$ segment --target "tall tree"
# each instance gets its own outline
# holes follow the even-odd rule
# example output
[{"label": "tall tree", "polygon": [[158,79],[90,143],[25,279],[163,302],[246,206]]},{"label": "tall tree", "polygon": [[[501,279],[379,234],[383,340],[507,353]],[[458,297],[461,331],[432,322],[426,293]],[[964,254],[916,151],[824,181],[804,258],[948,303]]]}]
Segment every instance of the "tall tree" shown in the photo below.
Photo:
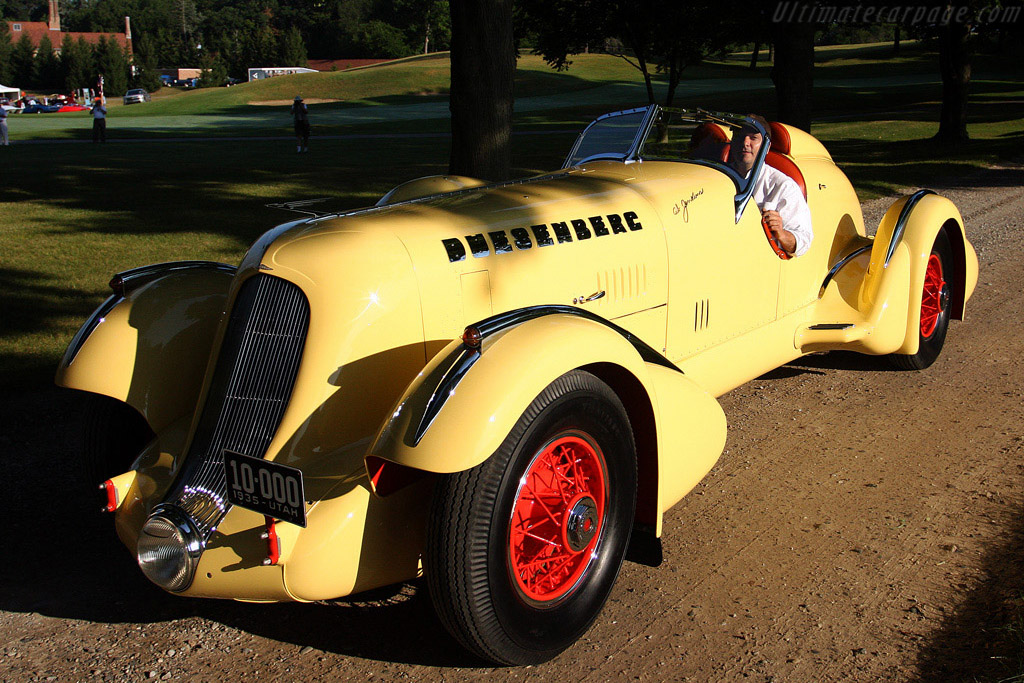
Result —
[{"label": "tall tree", "polygon": [[663,104],[671,107],[685,68],[700,61],[707,54],[722,48],[736,39],[721,28],[720,8],[708,0],[681,2],[674,0],[640,0],[627,4],[612,0],[524,0],[523,7],[528,27],[537,35],[537,50],[557,69],[567,68],[570,63],[568,56],[590,51],[591,46],[603,44],[612,38],[625,49],[611,51],[637,69],[643,77],[649,103],[657,102],[653,81],[653,72],[660,72],[666,76],[668,86]]},{"label": "tall tree", "polygon": [[64,81],[64,87],[68,90],[93,87],[94,83],[92,76],[94,72],[92,49],[81,36],[75,41],[69,36],[65,36],[62,44],[61,55],[61,64]]},{"label": "tall tree", "polygon": [[60,64],[58,57],[54,53],[53,46],[49,36],[44,35],[40,40],[37,48],[33,66],[34,72],[34,82],[37,88],[49,90],[61,87],[62,83]]},{"label": "tall tree", "polygon": [[777,102],[777,120],[810,132],[811,125],[811,97],[813,86],[814,44],[815,24],[803,20],[773,23],[774,64],[770,74],[775,87]]},{"label": "tall tree", "polygon": [[8,84],[12,82],[12,71],[11,56],[13,49],[10,39],[10,34],[3,30],[0,34],[0,84]]},{"label": "tall tree", "polygon": [[497,181],[510,177],[511,158],[510,142],[513,106],[513,85],[516,59],[512,23],[512,0],[450,0],[452,33],[450,102],[452,137],[449,173]]},{"label": "tall tree", "polygon": [[296,66],[305,67],[308,63],[306,49],[301,33],[297,27],[293,26],[281,36],[280,53],[280,64],[287,66]]},{"label": "tall tree", "polygon": [[200,63],[201,75],[199,81],[199,87],[217,87],[222,86],[226,83],[228,76],[227,69],[223,61],[215,53],[205,52],[200,59]]},{"label": "tall tree", "polygon": [[121,96],[126,92],[128,84],[128,61],[125,53],[115,39],[108,40],[101,35],[99,42],[95,45],[94,54],[95,64],[98,75],[104,75],[104,95],[109,96]]},{"label": "tall tree", "polygon": [[11,77],[14,82],[5,85],[12,85],[23,88],[28,86],[33,80],[34,54],[34,48],[27,34],[23,34],[13,47],[10,58]]},{"label": "tall tree", "polygon": [[939,61],[943,87],[939,129],[935,137],[937,141],[954,143],[969,140],[966,122],[968,91],[971,75],[971,67],[968,43],[970,28],[966,23],[951,21],[939,29]]}]

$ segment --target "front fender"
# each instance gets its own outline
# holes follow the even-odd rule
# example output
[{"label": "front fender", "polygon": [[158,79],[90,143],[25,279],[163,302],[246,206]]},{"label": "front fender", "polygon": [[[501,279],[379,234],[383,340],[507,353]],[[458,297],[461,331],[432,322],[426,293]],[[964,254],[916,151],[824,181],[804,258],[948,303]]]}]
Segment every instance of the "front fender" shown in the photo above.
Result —
[{"label": "front fender", "polygon": [[234,268],[226,265],[189,262],[185,264],[165,264],[150,268],[143,280],[125,281],[123,287],[100,306],[71,342],[57,370],[55,382],[59,386],[106,395],[131,405],[143,416],[154,431],[158,432],[195,408],[217,329],[224,310]]},{"label": "front fender", "polygon": [[[630,342],[613,330],[589,319],[563,314],[553,314],[533,319],[501,332],[486,340],[464,370],[459,367],[461,357],[467,354],[462,340],[455,340],[441,351],[414,380],[379,433],[369,452],[379,458],[419,470],[437,473],[452,473],[472,468],[485,460],[496,450],[529,404],[554,379],[576,368],[595,363],[614,363],[635,376],[646,375],[644,361]],[[438,396],[443,399],[438,408]]]},{"label": "front fender", "polygon": [[[657,508],[639,516],[661,533],[661,513],[673,505],[709,471],[724,448],[726,429],[725,416],[715,398],[646,346],[612,324],[590,317],[557,312],[533,318],[485,339],[478,355],[465,370],[458,365],[468,350],[462,340],[453,341],[434,358],[408,388],[371,446],[366,462],[372,484],[377,487],[387,462],[430,473],[452,473],[475,467],[495,452],[531,402],[556,378],[579,367],[602,377],[622,397],[636,437],[642,504]],[[445,397],[442,406],[431,416],[429,407],[438,395]],[[393,486],[378,486],[377,493],[386,496]]]},{"label": "front fender", "polygon": [[869,285],[879,285],[897,250],[905,246],[909,253],[909,276],[910,288],[905,331],[902,343],[895,353],[904,354],[916,354],[919,346],[919,318],[924,277],[932,247],[939,232],[946,231],[953,253],[952,274],[948,279],[951,291],[951,318],[963,320],[965,306],[976,285],[978,277],[978,262],[976,252],[966,237],[961,214],[950,200],[926,190],[922,190],[892,204],[881,221],[876,235],[869,268]]}]

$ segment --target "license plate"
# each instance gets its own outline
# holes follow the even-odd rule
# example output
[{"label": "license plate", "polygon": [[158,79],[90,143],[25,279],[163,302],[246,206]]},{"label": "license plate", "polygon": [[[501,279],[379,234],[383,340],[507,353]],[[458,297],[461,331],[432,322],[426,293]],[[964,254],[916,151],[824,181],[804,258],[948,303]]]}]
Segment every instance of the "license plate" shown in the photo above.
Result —
[{"label": "license plate", "polygon": [[273,462],[225,450],[224,462],[229,502],[239,506],[302,527],[306,526],[304,490],[302,472],[298,469]]}]

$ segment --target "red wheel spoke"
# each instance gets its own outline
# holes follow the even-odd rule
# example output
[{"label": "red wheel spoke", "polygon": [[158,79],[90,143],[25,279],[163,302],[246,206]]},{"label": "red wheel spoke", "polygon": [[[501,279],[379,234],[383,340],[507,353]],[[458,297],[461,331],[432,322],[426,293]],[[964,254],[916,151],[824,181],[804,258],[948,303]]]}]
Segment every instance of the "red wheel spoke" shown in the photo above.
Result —
[{"label": "red wheel spoke", "polygon": [[521,531],[522,535],[526,537],[531,538],[554,547],[558,548],[562,545],[555,540],[537,535],[529,531]]}]

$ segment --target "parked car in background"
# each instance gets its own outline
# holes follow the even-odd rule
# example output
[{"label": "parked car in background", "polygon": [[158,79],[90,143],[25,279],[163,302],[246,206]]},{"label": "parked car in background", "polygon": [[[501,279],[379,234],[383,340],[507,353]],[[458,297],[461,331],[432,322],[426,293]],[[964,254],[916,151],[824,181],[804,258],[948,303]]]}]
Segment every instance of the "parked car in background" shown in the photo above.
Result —
[{"label": "parked car in background", "polygon": [[144,89],[132,89],[127,91],[123,97],[123,103],[127,105],[135,103],[142,103],[149,102],[151,98],[150,94]]}]

